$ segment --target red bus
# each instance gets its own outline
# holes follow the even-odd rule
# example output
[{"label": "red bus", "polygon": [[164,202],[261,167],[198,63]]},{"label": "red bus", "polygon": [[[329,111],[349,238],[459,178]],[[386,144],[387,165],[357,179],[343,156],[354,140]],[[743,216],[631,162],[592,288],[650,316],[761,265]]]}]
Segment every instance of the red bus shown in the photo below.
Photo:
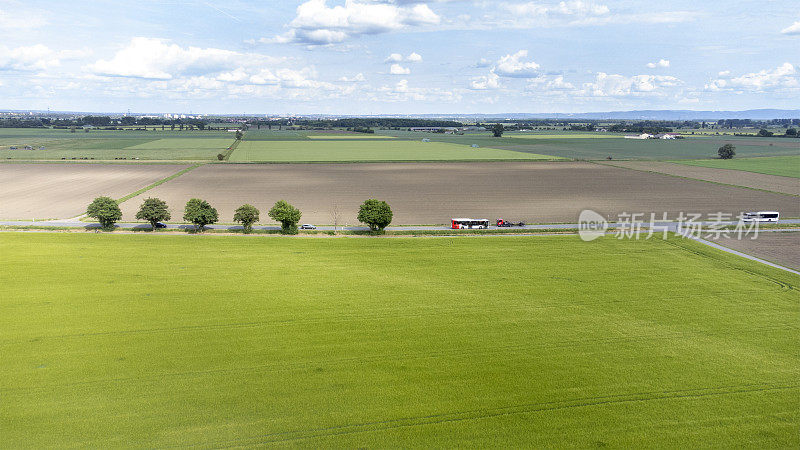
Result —
[{"label": "red bus", "polygon": [[489,225],[489,219],[481,219],[459,218],[452,218],[451,221],[451,229],[487,229]]}]

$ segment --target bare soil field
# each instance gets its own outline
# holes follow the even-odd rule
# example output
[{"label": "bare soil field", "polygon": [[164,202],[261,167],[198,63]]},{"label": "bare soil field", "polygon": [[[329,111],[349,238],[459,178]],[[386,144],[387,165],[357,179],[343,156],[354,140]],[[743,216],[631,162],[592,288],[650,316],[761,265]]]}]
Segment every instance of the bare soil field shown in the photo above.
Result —
[{"label": "bare soil field", "polygon": [[[220,222],[231,222],[235,208],[245,203],[253,204],[262,211],[262,223],[271,223],[265,212],[278,200],[285,199],[302,210],[302,223],[333,224],[332,212],[335,205],[340,213],[338,223],[356,224],[357,207],[367,198],[376,198],[388,201],[394,212],[393,224],[444,224],[452,217],[499,218],[529,222],[575,222],[582,209],[593,209],[615,220],[621,212],[669,213],[671,218],[681,212],[711,213],[715,212],[738,213],[751,210],[779,210],[784,217],[800,217],[800,204],[795,197],[589,163],[575,162],[483,162],[479,163],[386,163],[364,164],[213,164],[203,166],[153,189],[145,195],[163,198],[171,207],[175,218],[181,217],[185,202],[194,197],[206,199],[220,212]],[[143,199],[139,196],[122,204],[124,219],[131,220]]]},{"label": "bare soil field", "polygon": [[720,169],[686,165],[666,162],[648,161],[619,161],[606,164],[632,169],[656,172],[683,177],[714,182],[767,190],[795,195],[800,195],[800,180],[795,178],[726,169]]},{"label": "bare soil field", "polygon": [[795,232],[761,231],[755,239],[744,238],[739,240],[731,236],[718,239],[713,239],[716,243],[741,252],[794,269],[800,270],[800,232]]},{"label": "bare soil field", "polygon": [[0,219],[15,220],[70,218],[84,213],[88,204],[96,197],[102,195],[119,198],[155,182],[187,167],[183,165],[79,164],[57,164],[0,164]]}]

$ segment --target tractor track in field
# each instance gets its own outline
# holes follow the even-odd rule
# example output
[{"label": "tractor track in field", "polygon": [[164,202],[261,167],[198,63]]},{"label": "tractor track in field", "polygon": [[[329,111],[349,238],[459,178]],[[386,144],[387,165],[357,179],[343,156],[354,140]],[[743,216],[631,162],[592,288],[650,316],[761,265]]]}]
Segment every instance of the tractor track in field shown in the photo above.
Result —
[{"label": "tractor track in field", "polygon": [[385,431],[393,429],[488,419],[497,417],[544,412],[618,404],[676,399],[692,399],[717,396],[797,389],[799,385],[747,384],[689,389],[656,391],[589,397],[559,401],[541,402],[491,408],[469,410],[360,423],[305,430],[279,432],[246,438],[241,438],[210,443],[214,448],[229,448],[287,442],[352,434]]}]

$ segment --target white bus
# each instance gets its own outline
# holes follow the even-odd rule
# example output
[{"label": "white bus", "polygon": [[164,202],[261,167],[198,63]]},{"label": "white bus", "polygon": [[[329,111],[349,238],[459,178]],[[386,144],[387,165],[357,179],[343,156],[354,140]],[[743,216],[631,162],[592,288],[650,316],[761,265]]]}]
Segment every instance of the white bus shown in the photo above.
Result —
[{"label": "white bus", "polygon": [[745,222],[778,222],[779,218],[779,212],[773,211],[759,211],[757,212],[748,212],[743,214],[742,220]]},{"label": "white bus", "polygon": [[487,229],[489,225],[489,219],[481,219],[459,218],[452,218],[451,221],[451,229]]}]

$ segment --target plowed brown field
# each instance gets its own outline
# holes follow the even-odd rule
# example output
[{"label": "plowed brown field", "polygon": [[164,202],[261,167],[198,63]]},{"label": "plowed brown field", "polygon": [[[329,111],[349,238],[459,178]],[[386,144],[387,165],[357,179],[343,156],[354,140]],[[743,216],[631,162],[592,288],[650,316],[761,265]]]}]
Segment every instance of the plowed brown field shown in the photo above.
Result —
[{"label": "plowed brown field", "polygon": [[70,218],[84,213],[88,204],[96,197],[104,195],[114,198],[120,198],[183,169],[188,166],[176,165],[46,164],[0,164],[0,219],[15,220]]},{"label": "plowed brown field", "polygon": [[672,175],[714,182],[767,190],[795,195],[800,195],[800,179],[788,177],[748,172],[736,170],[711,168],[656,161],[621,161],[607,164],[631,169],[657,172]]},{"label": "plowed brown field", "polygon": [[[179,218],[187,200],[194,197],[206,199],[219,210],[221,222],[231,222],[235,208],[248,202],[262,210],[262,222],[271,222],[265,212],[276,200],[285,199],[302,210],[304,223],[333,224],[331,212],[336,204],[341,214],[339,223],[355,224],[358,205],[369,197],[387,200],[395,212],[393,224],[443,224],[453,217],[500,218],[530,222],[576,222],[581,209],[593,209],[615,220],[621,212],[669,212],[671,217],[680,212],[710,213],[714,212],[737,213],[752,210],[779,210],[783,217],[800,217],[800,204],[795,197],[589,163],[574,162],[488,163],[388,163],[366,164],[290,164],[258,165],[214,164],[202,166],[144,194],[165,199],[172,209],[174,218]],[[122,204],[125,220],[131,220],[143,199],[139,196]]]},{"label": "plowed brown field", "polygon": [[738,240],[735,236],[721,237],[712,241],[747,254],[795,269],[800,270],[800,232],[788,232],[762,231],[757,235],[756,239],[750,239],[749,236]]}]

